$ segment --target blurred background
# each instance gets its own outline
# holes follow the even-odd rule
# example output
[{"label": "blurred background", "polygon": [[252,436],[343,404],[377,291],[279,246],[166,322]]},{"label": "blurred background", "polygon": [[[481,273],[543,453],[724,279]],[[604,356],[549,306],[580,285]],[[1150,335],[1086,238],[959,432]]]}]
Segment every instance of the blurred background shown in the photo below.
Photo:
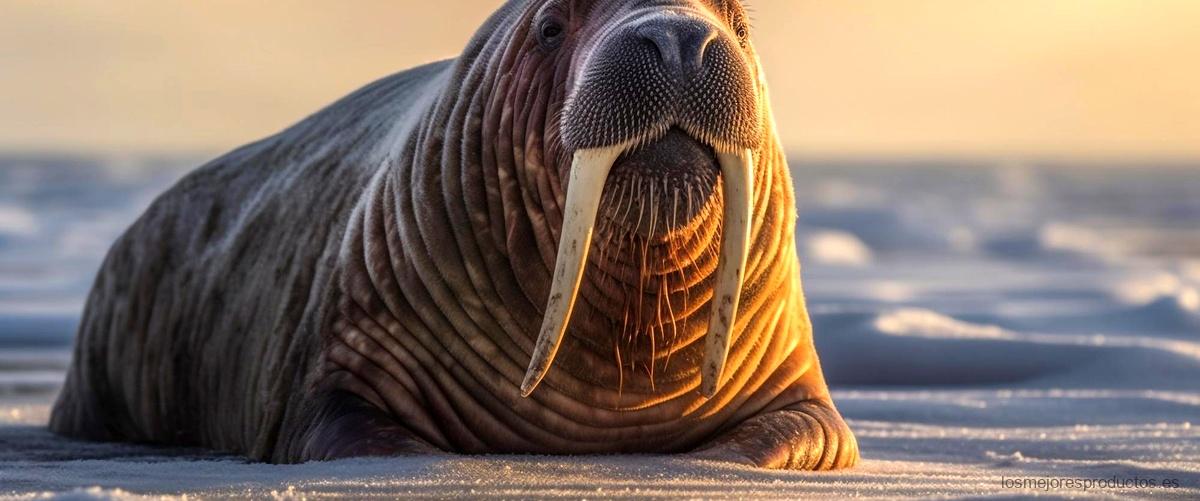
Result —
[{"label": "blurred background", "polygon": [[[1111,368],[1141,375],[1134,384],[1157,388],[1180,386],[1180,371],[1198,371],[1200,322],[1200,100],[1200,2],[1192,0],[750,0],[756,43],[767,72],[774,112],[791,160],[801,213],[799,239],[807,291],[827,372],[834,385],[1006,384],[1051,379],[1070,386],[1098,380],[1084,376],[1105,366],[1099,380],[1127,384]],[[155,196],[190,169],[232,148],[273,133],[370,81],[421,63],[454,56],[499,1],[478,0],[321,2],[309,1],[8,0],[0,4],[0,395],[51,392],[61,379],[77,318],[95,270],[109,245]],[[1150,355],[1130,358],[1106,348],[1136,346]],[[1028,361],[1014,366],[996,353]]]},{"label": "blurred background", "polygon": [[[749,0],[754,36],[771,85],[774,109],[785,144],[799,154],[827,156],[1028,155],[1076,157],[1194,157],[1200,154],[1200,25],[1200,3],[1190,0]],[[454,56],[499,0],[359,1],[350,6],[312,0],[262,2],[119,0],[9,0],[0,5],[0,146],[12,150],[132,152],[223,151],[278,130],[369,81],[421,63]]]}]

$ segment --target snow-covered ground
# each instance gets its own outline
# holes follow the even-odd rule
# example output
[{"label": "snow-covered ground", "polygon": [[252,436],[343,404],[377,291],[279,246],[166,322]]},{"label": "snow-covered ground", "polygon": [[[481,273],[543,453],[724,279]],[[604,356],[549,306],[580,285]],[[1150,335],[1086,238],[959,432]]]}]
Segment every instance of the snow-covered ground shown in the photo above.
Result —
[{"label": "snow-covered ground", "polygon": [[826,495],[841,497],[1135,497],[1200,498],[1200,170],[1149,166],[1130,168],[1029,164],[795,162],[794,173],[801,213],[799,233],[806,288],[822,361],[839,406],[856,432],[865,460],[853,470],[830,473],[771,472],[662,456],[600,457],[433,457],[355,460],[288,466],[261,465],[199,451],[66,441],[44,431],[47,413],[69,357],[68,349],[80,303],[105,247],[152,197],[193,162],[180,159],[9,158],[0,158],[0,497],[82,499],[193,495],[208,497],[441,496],[693,497],[786,498]]}]

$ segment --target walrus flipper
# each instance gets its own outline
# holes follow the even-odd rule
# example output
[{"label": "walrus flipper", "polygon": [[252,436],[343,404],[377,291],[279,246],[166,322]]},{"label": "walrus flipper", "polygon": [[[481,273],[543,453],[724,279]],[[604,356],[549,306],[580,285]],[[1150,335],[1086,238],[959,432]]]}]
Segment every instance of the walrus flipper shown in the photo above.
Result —
[{"label": "walrus flipper", "polygon": [[793,405],[781,410],[769,412],[750,418],[691,453],[691,457],[744,464],[763,468],[803,470],[828,470],[851,467],[858,463],[859,455],[856,439],[836,409],[829,402],[814,400]]},{"label": "walrus flipper", "polygon": [[445,452],[418,438],[391,415],[359,397],[347,392],[335,391],[323,396],[322,408],[315,417],[313,427],[302,441],[303,449],[297,457],[293,458],[296,462],[370,456],[421,455],[440,454]]}]

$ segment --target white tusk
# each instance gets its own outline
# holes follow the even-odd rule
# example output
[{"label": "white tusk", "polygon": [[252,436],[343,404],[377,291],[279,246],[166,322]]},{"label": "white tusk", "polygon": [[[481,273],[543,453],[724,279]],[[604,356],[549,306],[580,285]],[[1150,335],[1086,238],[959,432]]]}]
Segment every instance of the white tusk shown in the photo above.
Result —
[{"label": "white tusk", "polygon": [[583,274],[595,224],[596,215],[607,176],[616,160],[625,148],[625,144],[609,147],[580,150],[574,154],[567,191],[554,275],[543,321],[530,363],[521,386],[522,396],[528,397],[548,372],[562,341],[567,328]]},{"label": "white tusk", "polygon": [[753,158],[750,150],[745,149],[733,153],[718,152],[717,156],[722,171],[724,199],[723,228],[721,247],[710,308],[709,330],[706,339],[705,357],[701,369],[701,393],[706,397],[713,397],[719,388],[733,332],[749,249],[749,243],[753,205]]}]

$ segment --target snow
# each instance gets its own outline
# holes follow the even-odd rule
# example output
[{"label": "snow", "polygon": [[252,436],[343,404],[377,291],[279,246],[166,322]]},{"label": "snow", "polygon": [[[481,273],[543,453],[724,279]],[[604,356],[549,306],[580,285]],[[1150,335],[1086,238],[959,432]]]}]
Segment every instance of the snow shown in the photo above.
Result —
[{"label": "snow", "polygon": [[45,431],[48,412],[69,358],[70,331],[104,245],[73,245],[69,253],[57,248],[63,242],[110,240],[160,187],[176,177],[185,163],[144,165],[136,159],[122,158],[118,169],[101,162],[24,159],[11,169],[0,156],[0,205],[37,215],[39,232],[0,234],[0,496],[15,499],[314,498],[338,495],[357,497],[788,498],[804,497],[925,498],[1118,497],[1200,499],[1200,224],[1200,170],[1083,168],[1025,163],[898,165],[797,162],[798,240],[809,307],[823,367],[837,404],[855,431],[865,461],[855,469],[823,473],[767,471],[669,456],[437,456],[348,460],[298,465],[265,465],[199,450],[68,441]]},{"label": "snow", "polygon": [[[1108,496],[1153,493],[1186,500],[1200,494],[1200,426],[1189,424],[1200,404],[1200,395],[1167,392],[1027,390],[855,390],[835,395],[846,413],[858,416],[851,421],[867,459],[856,469],[827,473],[769,471],[662,456],[588,457],[435,457],[362,459],[284,466],[247,463],[239,459],[184,452],[175,454],[148,448],[71,443],[52,436],[37,425],[10,425],[0,431],[0,442],[15,451],[0,456],[0,490],[27,496],[51,492],[66,493],[84,499],[134,499],[130,494],[185,494],[207,497],[321,497],[333,494],[373,496],[608,497],[648,496],[778,498],[829,495],[856,497],[1024,495],[1039,491],[1001,489],[1001,478],[1133,478],[1178,479],[1182,488],[1153,490],[1053,491],[1058,495]],[[1138,414],[1154,415],[1154,422],[1140,422]],[[1090,416],[1088,425],[1074,422],[1078,416]]]}]

